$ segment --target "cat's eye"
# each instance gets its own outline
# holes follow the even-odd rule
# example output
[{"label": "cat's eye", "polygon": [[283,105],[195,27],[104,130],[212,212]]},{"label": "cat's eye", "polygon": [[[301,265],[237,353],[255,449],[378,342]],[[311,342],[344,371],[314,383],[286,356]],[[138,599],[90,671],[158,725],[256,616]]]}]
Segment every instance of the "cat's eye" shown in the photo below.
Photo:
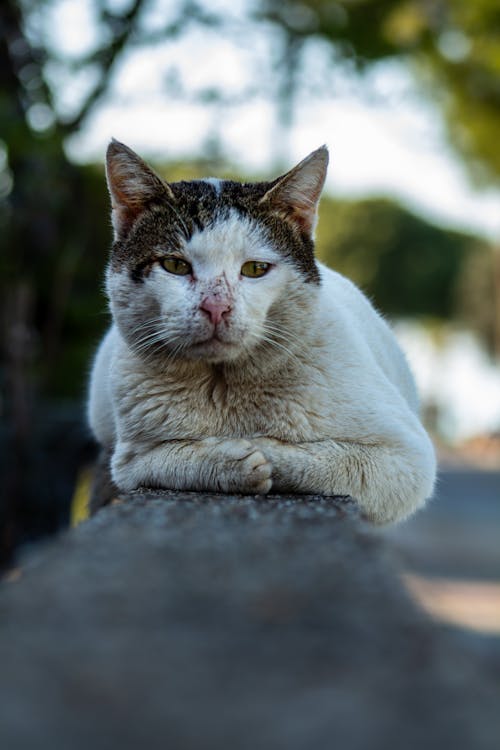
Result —
[{"label": "cat's eye", "polygon": [[271,264],[269,263],[258,261],[246,261],[241,268],[241,274],[246,277],[253,278],[258,278],[263,276],[271,269]]},{"label": "cat's eye", "polygon": [[190,264],[186,261],[180,258],[173,256],[168,256],[161,259],[160,262],[163,268],[168,272],[175,275],[180,275],[182,276],[190,274],[192,270]]}]

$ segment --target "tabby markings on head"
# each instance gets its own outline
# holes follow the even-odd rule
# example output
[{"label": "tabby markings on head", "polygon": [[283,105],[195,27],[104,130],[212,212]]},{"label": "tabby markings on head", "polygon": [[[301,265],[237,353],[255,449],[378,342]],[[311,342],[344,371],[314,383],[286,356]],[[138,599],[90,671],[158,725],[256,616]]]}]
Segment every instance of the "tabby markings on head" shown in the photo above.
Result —
[{"label": "tabby markings on head", "polygon": [[158,176],[141,158],[125,145],[113,141],[108,148],[107,157],[108,183],[112,199],[115,236],[111,259],[112,267],[117,271],[126,265],[135,281],[140,281],[149,264],[156,259],[152,248],[160,245],[179,250],[194,234],[229,218],[235,211],[242,217],[256,222],[266,238],[279,253],[294,264],[308,282],[319,283],[319,275],[314,256],[313,235],[317,217],[317,208],[326,173],[328,154],[326,146],[316,150],[285,175],[270,182],[242,183],[214,178],[168,183]]}]

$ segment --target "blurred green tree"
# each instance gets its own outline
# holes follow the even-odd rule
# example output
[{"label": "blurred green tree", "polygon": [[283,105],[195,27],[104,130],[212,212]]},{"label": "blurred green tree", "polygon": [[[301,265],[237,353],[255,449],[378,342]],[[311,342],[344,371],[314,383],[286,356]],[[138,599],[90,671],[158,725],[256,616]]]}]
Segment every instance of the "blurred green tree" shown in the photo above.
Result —
[{"label": "blurred green tree", "polygon": [[457,287],[466,285],[464,274],[470,256],[477,258],[486,256],[488,245],[475,237],[437,227],[418,217],[391,201],[380,199],[357,201],[338,201],[326,197],[322,199],[316,251],[322,260],[357,283],[384,313],[394,317],[415,317],[448,320],[457,313]]},{"label": "blurred green tree", "polygon": [[497,147],[497,135],[500,125],[500,4],[495,0],[433,0],[429,3],[417,0],[274,0],[261,0],[257,4],[257,16],[279,29],[287,65],[288,95],[293,96],[295,92],[293,84],[298,81],[297,71],[302,64],[302,54],[308,44],[321,39],[331,45],[335,62],[348,61],[360,72],[379,60],[399,59],[408,64],[422,87],[422,92],[432,98],[445,119],[450,139],[474,176],[481,181],[492,180],[496,183],[500,174],[500,152]]}]

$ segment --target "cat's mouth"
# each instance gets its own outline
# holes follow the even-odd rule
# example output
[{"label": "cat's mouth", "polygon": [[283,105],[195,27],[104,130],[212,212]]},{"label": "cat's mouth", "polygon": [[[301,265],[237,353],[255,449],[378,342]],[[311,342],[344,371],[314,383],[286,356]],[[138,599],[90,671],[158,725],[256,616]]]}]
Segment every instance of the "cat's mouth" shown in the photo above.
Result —
[{"label": "cat's mouth", "polygon": [[191,346],[198,347],[208,347],[212,346],[221,348],[234,346],[236,342],[229,340],[225,340],[221,338],[215,332],[213,335],[202,340],[194,342]]},{"label": "cat's mouth", "polygon": [[239,348],[240,340],[222,339],[218,334],[216,330],[211,335],[201,340],[193,342],[189,348],[189,354],[195,358],[203,358],[211,360],[216,359],[232,359]]},{"label": "cat's mouth", "polygon": [[216,343],[223,345],[234,345],[240,339],[231,334],[226,328],[217,326],[209,332],[205,333],[205,335],[201,334],[199,339],[195,340],[192,344],[196,345],[202,345]]}]

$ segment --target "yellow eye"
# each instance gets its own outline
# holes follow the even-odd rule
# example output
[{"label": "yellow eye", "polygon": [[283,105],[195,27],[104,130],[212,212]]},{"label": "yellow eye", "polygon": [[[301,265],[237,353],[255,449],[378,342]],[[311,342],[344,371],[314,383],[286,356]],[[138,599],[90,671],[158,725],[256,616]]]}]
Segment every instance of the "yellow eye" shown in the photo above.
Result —
[{"label": "yellow eye", "polygon": [[163,268],[168,272],[172,274],[184,276],[190,274],[192,270],[190,264],[180,258],[173,256],[168,256],[161,259],[160,262]]},{"label": "yellow eye", "polygon": [[261,277],[265,275],[269,270],[271,268],[271,264],[269,263],[257,261],[246,261],[241,268],[241,274],[246,277],[255,278]]}]

